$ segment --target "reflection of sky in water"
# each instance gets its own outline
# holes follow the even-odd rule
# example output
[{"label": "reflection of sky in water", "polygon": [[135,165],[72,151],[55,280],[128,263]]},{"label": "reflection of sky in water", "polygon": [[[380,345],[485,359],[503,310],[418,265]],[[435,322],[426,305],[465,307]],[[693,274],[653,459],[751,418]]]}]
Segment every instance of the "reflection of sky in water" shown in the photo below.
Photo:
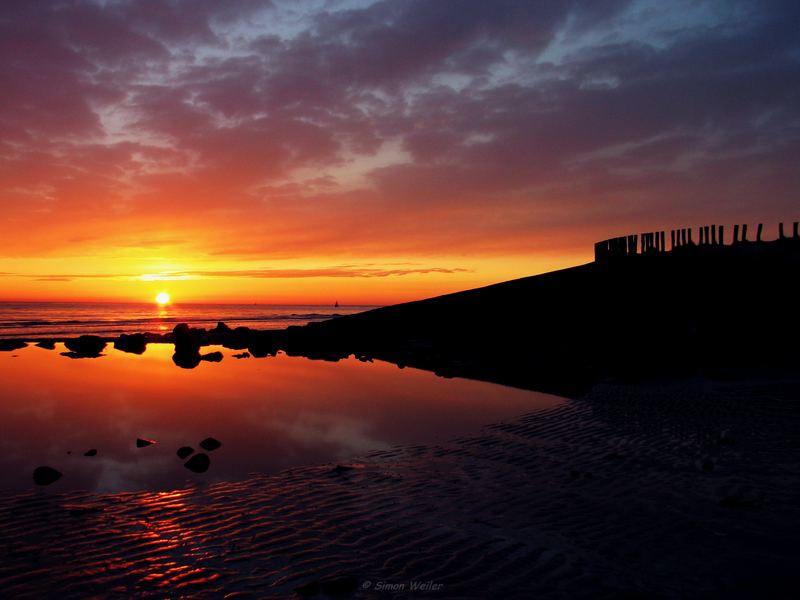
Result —
[{"label": "reflection of sky in water", "polygon": [[[385,363],[362,363],[353,359],[334,363],[287,357],[237,360],[230,356],[238,351],[207,347],[204,352],[221,350],[226,357],[221,364],[202,363],[194,370],[181,370],[171,363],[172,345],[150,345],[142,357],[107,348],[102,358],[73,360],[60,356],[61,345],[54,351],[31,347],[11,353],[0,353],[0,468],[3,474],[1,488],[26,489],[32,487],[31,474],[36,466],[47,464],[66,474],[52,489],[90,489],[100,491],[175,488],[187,481],[235,480],[254,472],[273,472],[293,466],[323,463],[398,444],[438,442],[478,430],[480,426],[560,402],[554,397],[480,382],[439,378],[429,372],[399,368]],[[198,442],[210,435],[224,442],[222,448],[211,453],[212,465],[208,473],[196,476],[184,468],[174,452],[185,444],[199,450]],[[138,450],[135,446],[137,436],[158,440],[158,444]],[[96,457],[82,456],[90,447],[99,449]]]}]

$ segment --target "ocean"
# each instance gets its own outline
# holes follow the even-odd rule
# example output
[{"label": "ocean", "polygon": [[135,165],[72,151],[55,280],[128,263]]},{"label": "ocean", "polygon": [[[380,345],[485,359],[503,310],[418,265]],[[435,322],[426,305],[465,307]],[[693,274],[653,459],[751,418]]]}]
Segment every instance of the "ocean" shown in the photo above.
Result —
[{"label": "ocean", "polygon": [[212,328],[221,320],[232,327],[245,326],[256,329],[278,329],[365,311],[377,307],[373,306],[338,306],[247,304],[173,304],[162,307],[153,304],[131,303],[18,302],[0,302],[0,338],[28,338],[65,337],[89,334],[108,336],[138,332],[165,333],[171,331],[177,323],[186,323],[193,327]]}]

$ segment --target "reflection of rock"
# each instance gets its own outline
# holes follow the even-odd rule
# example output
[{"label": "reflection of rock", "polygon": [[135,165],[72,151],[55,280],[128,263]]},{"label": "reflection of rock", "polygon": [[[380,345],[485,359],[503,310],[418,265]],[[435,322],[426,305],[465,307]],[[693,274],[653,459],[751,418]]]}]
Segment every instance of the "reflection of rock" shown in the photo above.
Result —
[{"label": "reflection of rock", "polygon": [[173,362],[178,366],[185,369],[193,369],[199,365],[201,358],[199,352],[181,352],[176,350],[172,357]]},{"label": "reflection of rock", "polygon": [[229,332],[221,341],[223,346],[230,349],[241,350],[247,348],[253,332],[248,327],[237,327]]},{"label": "reflection of rock", "polygon": [[200,446],[205,450],[210,452],[220,448],[222,444],[216,439],[212,437],[208,437],[200,442]]},{"label": "reflection of rock", "polygon": [[63,353],[73,358],[91,358],[98,357],[106,346],[106,342],[100,337],[92,335],[82,335],[81,337],[66,340],[64,343],[70,353]]},{"label": "reflection of rock", "polygon": [[84,453],[84,456],[91,457],[96,456],[98,452],[97,449],[91,449]]},{"label": "reflection of rock", "polygon": [[137,438],[136,441],[136,447],[139,448],[147,447],[148,446],[156,443],[156,441],[142,438]]},{"label": "reflection of rock", "polygon": [[193,456],[184,464],[185,467],[195,473],[203,473],[207,471],[210,466],[210,458],[205,454],[201,453]]},{"label": "reflection of rock", "polygon": [[210,362],[221,362],[223,358],[223,354],[218,351],[207,353],[200,356],[200,360]]},{"label": "reflection of rock", "polygon": [[175,347],[175,352],[172,358],[174,363],[181,368],[191,369],[196,367],[199,363],[201,359],[199,352],[202,342],[203,335],[206,331],[190,328],[186,323],[182,323],[175,326],[173,330],[173,335]]},{"label": "reflection of rock", "polygon": [[184,459],[191,455],[193,452],[194,454],[194,449],[190,447],[186,446],[183,446],[178,449],[176,454],[180,459]]},{"label": "reflection of rock", "polygon": [[249,352],[241,352],[243,353],[238,353],[233,355],[234,358],[239,359],[245,359],[250,357],[251,356]]},{"label": "reflection of rock", "polygon": [[52,340],[41,340],[34,344],[38,347],[49,350],[54,350],[55,348],[55,342]]},{"label": "reflection of rock", "polygon": [[6,339],[8,340],[0,340],[0,351],[12,351],[24,348],[27,346],[27,343],[21,340]]},{"label": "reflection of rock", "polygon": [[258,358],[263,358],[269,356],[276,356],[279,349],[279,332],[271,331],[265,331],[261,332],[253,332],[248,346],[248,350],[253,357]]},{"label": "reflection of rock", "polygon": [[62,473],[48,466],[40,466],[35,469],[33,473],[33,480],[38,485],[45,486],[53,483],[62,477]]},{"label": "reflection of rock", "polygon": [[147,341],[145,335],[141,333],[137,333],[133,334],[121,334],[118,339],[114,343],[114,348],[120,351],[142,355],[146,349]]}]

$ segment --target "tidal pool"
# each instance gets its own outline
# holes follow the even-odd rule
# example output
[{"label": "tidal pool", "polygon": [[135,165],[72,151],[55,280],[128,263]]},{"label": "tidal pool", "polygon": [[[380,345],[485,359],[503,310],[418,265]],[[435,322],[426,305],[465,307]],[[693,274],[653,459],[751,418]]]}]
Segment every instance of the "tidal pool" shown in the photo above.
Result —
[{"label": "tidal pool", "polygon": [[[108,346],[101,358],[73,360],[60,354],[66,349],[58,343],[55,351],[32,346],[0,355],[0,490],[23,490],[35,487],[31,476],[36,466],[49,465],[64,475],[47,489],[107,492],[175,489],[188,483],[238,480],[252,473],[273,473],[292,467],[342,461],[368,452],[405,444],[431,444],[479,431],[481,426],[559,404],[563,400],[555,396],[463,379],[443,379],[429,372],[379,362],[365,363],[352,359],[332,363],[282,355],[263,359],[234,359],[236,351],[218,347],[204,347],[203,352],[221,351],[225,357],[218,363],[202,362],[196,369],[184,370],[172,364],[173,345],[151,344],[143,355],[126,354]],[[211,435],[223,445],[210,453],[211,468],[200,475],[187,470],[175,451],[187,445],[202,453],[198,442]],[[156,440],[153,445],[137,449],[136,438]],[[94,448],[96,456],[83,456]]]}]

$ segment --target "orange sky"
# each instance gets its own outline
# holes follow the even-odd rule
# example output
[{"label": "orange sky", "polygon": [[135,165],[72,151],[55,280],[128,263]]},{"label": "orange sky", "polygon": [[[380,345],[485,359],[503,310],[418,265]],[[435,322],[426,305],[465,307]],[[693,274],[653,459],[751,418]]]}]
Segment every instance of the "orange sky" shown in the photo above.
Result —
[{"label": "orange sky", "polygon": [[568,0],[558,3],[388,0],[270,1],[251,0],[154,2],[67,0],[62,3],[4,3],[0,8],[0,182],[0,300],[150,300],[160,291],[169,291],[176,302],[224,302],[385,304],[445,293],[590,261],[595,240],[634,232],[716,223],[796,221],[800,142],[800,71],[791,3],[740,2],[735,12],[713,2],[658,3],[651,0]]}]

